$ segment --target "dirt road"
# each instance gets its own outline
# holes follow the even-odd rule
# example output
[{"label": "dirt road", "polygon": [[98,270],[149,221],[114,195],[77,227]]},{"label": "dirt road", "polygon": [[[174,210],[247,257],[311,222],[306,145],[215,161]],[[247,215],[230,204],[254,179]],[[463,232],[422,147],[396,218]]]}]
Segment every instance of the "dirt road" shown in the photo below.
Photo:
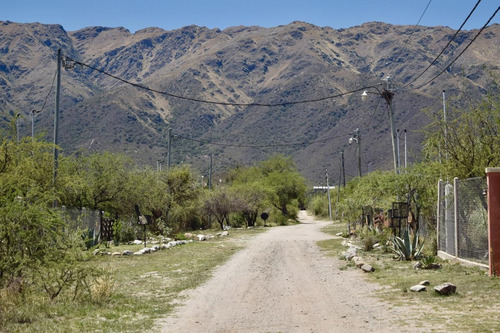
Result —
[{"label": "dirt road", "polygon": [[400,332],[416,332],[415,328],[394,326],[394,320],[404,318],[403,309],[391,309],[390,305],[381,302],[370,296],[377,287],[364,281],[361,270],[338,270],[346,264],[336,258],[323,256],[315,241],[332,238],[319,230],[328,222],[315,220],[304,212],[300,212],[300,225],[272,228],[250,240],[247,247],[233,256],[227,263],[216,270],[212,279],[195,290],[189,291],[187,299],[174,314],[161,322],[162,332],[389,332],[393,330]]}]

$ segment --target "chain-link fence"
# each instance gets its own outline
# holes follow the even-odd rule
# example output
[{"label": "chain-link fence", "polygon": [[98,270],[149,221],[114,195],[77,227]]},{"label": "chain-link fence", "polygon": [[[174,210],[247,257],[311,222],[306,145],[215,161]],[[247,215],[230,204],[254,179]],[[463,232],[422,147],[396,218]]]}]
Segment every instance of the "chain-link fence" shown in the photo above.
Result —
[{"label": "chain-link fence", "polygon": [[474,261],[488,265],[488,221],[487,216],[486,179],[482,178],[473,178],[462,180],[455,178],[453,183],[440,181],[438,187],[438,207],[437,212],[438,216],[437,220],[438,224],[438,250],[460,258]]},{"label": "chain-link fence", "polygon": [[67,208],[63,207],[62,210],[63,217],[66,223],[66,227],[68,231],[74,231],[81,230],[87,234],[87,237],[94,239],[99,235],[100,231],[99,215],[99,211],[90,210],[85,208],[81,210],[74,208]]}]

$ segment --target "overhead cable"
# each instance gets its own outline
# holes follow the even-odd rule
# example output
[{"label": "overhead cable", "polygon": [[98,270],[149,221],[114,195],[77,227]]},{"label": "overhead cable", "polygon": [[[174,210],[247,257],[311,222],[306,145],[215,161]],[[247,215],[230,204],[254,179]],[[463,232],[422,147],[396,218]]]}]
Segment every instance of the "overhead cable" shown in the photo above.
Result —
[{"label": "overhead cable", "polygon": [[258,148],[277,147],[300,146],[306,146],[311,144],[325,142],[337,138],[350,135],[350,133],[344,133],[328,137],[323,139],[308,141],[292,143],[273,144],[261,145],[240,144],[236,144],[219,142],[214,142],[192,138],[180,135],[175,135],[176,138],[179,138],[184,140],[191,141],[203,144],[207,144],[212,145],[228,147],[251,148]]},{"label": "overhead cable", "polygon": [[500,5],[486,23],[479,31],[476,35],[471,41],[453,61],[438,74],[423,84],[417,87],[413,88],[414,90],[419,89],[425,86],[430,83],[436,79],[443,73],[451,67],[460,57],[470,46],[477,38],[488,25],[500,9]]},{"label": "overhead cable", "polygon": [[365,87],[346,92],[319,98],[296,101],[292,101],[277,103],[243,103],[221,102],[189,97],[175,94],[150,88],[146,86],[136,83],[134,83],[102,70],[82,62],[66,57],[70,61],[93,70],[129,85],[145,90],[178,99],[201,103],[228,106],[251,106],[272,107],[293,105],[311,103],[329,100],[365,90]]},{"label": "overhead cable", "polygon": [[[412,30],[405,43],[403,46],[405,49],[407,45],[408,45],[415,30],[420,24],[420,23],[426,12],[432,2],[432,0],[429,0],[429,1],[416,24],[413,26]],[[401,60],[401,62],[405,61],[408,58],[409,54],[408,52],[405,58]]]},{"label": "overhead cable", "polygon": [[40,110],[33,109],[31,113],[33,114],[42,112],[44,110],[47,100],[51,93],[53,89],[56,76],[57,76],[57,71],[55,71],[52,81],[52,83],[50,89],[45,98],[42,106]]},{"label": "overhead cable", "polygon": [[463,27],[469,19],[479,4],[482,0],[478,0],[476,4],[472,10],[470,12],[459,28],[441,51],[428,66],[428,67],[410,82],[404,85],[403,87],[399,88],[399,90],[403,89],[408,86],[412,84],[417,80],[432,66],[454,40]]}]

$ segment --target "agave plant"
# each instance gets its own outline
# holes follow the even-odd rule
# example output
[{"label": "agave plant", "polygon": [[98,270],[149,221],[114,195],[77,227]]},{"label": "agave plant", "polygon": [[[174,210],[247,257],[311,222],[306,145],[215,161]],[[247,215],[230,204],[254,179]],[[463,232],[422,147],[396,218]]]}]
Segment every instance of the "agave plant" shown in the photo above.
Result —
[{"label": "agave plant", "polygon": [[425,269],[436,269],[441,268],[441,266],[438,262],[438,258],[436,256],[432,255],[425,256],[425,255],[421,257],[419,263],[420,264],[420,268]]},{"label": "agave plant", "polygon": [[402,238],[395,236],[391,238],[391,242],[393,246],[391,250],[395,253],[397,260],[417,260],[421,257],[424,245],[424,243],[419,244],[418,231],[412,236],[410,235],[409,228],[406,228]]}]

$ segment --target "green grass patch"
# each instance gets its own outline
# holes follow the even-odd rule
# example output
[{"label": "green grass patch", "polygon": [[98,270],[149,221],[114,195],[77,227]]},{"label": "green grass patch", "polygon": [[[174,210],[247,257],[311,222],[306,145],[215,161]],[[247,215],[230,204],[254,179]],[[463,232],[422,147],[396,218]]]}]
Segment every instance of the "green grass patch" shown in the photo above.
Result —
[{"label": "green grass patch", "polygon": [[347,229],[345,223],[341,223],[341,222],[337,220],[330,223],[322,228],[321,231],[326,233],[328,234],[335,235],[341,233],[347,233]]},{"label": "green grass patch", "polygon": [[[4,307],[11,313],[4,322],[0,323],[0,331],[17,332],[71,332],[89,331],[94,332],[135,332],[154,331],[155,321],[168,315],[175,306],[175,301],[183,290],[195,288],[211,277],[211,273],[215,267],[223,263],[233,254],[244,247],[248,239],[266,229],[257,228],[245,230],[231,230],[229,236],[201,242],[195,242],[150,254],[139,256],[97,256],[92,259],[108,272],[108,279],[104,279],[97,286],[92,300],[73,301],[69,299],[57,299],[51,302],[41,295],[28,295],[26,299],[13,302],[17,307]],[[105,250],[112,252],[121,252],[125,250],[138,251],[143,245],[121,245],[117,247],[111,246]],[[0,300],[10,299],[8,295],[0,295]]]},{"label": "green grass patch", "polygon": [[[436,331],[442,331],[443,327],[450,332],[497,332],[500,325],[500,277],[489,277],[484,269],[465,266],[455,262],[438,259],[441,269],[426,270],[422,269],[416,270],[413,267],[417,261],[395,261],[391,253],[379,249],[370,251],[358,251],[359,255],[377,270],[373,273],[364,275],[369,281],[377,283],[384,287],[377,291],[377,296],[389,302],[395,306],[407,306],[412,308],[403,322],[409,320],[413,322],[426,322],[425,327],[436,327]],[[319,246],[330,255],[338,257],[347,249],[341,245],[341,238],[318,242]],[[452,283],[457,286],[457,293],[450,296],[441,296],[434,291],[433,287],[446,282]],[[430,281],[427,291],[418,293],[409,291],[411,287],[424,280]],[[352,263],[347,263],[339,269],[357,269]],[[336,227],[327,227],[324,231],[334,235]],[[356,244],[362,247],[362,240],[358,239]]]}]

